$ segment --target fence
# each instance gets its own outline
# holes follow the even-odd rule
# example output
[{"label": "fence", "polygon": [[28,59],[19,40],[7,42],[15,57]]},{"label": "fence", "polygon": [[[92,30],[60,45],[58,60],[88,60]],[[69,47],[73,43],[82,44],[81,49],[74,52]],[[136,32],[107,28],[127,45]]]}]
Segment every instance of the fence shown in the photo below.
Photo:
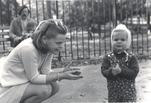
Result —
[{"label": "fence", "polygon": [[[132,34],[132,52],[139,55],[146,56],[150,56],[151,39],[150,32],[151,27],[150,24],[150,2],[145,0],[132,0],[134,1],[128,0],[57,0],[59,1],[53,0],[29,0],[17,2],[13,0],[15,2],[10,2],[11,0],[7,0],[6,5],[2,7],[3,2],[0,0],[1,7],[0,10],[0,20],[1,26],[6,25],[10,25],[10,21],[11,21],[13,17],[17,16],[17,6],[25,4],[28,6],[31,12],[30,17],[34,18],[38,22],[50,18],[57,18],[62,19],[64,23],[68,26],[69,31],[67,34],[67,40],[65,44],[65,48],[61,54],[61,56],[67,59],[79,59],[96,58],[105,54],[111,50],[111,46],[110,39],[111,30],[119,23],[123,23],[127,25],[127,27],[131,30]],[[5,13],[4,17],[4,11],[10,11]],[[4,43],[0,44],[4,47]],[[3,20],[7,18],[9,20]]]}]

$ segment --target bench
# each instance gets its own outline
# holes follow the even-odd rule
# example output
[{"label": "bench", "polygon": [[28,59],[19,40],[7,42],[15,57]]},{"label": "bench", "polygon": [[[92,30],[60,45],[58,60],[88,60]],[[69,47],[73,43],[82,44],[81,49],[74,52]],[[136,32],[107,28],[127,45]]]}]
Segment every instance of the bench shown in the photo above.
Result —
[{"label": "bench", "polygon": [[10,47],[10,43],[9,32],[9,26],[0,26],[0,53],[6,53],[10,51],[8,48]]}]

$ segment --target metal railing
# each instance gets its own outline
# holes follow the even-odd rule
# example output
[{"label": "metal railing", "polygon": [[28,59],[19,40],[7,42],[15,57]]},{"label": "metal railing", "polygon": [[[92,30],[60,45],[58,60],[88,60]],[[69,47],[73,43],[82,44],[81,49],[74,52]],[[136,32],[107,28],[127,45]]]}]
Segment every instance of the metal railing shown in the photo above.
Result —
[{"label": "metal railing", "polygon": [[[145,0],[132,0],[134,1],[128,0],[72,0],[57,0],[59,1],[53,0],[27,0],[25,1],[23,0],[19,3],[14,5],[21,5],[26,4],[29,8],[31,12],[30,17],[33,18],[38,22],[50,18],[55,18],[62,19],[64,23],[68,26],[67,40],[65,44],[65,48],[61,54],[61,56],[67,59],[79,59],[96,58],[101,56],[105,54],[111,50],[111,46],[110,39],[111,30],[119,23],[123,23],[127,25],[127,27],[131,30],[132,34],[132,52],[139,55],[150,56],[151,39],[151,35],[150,30],[151,29],[150,22],[150,6],[151,4]],[[4,6],[1,6],[0,7],[0,20],[1,25],[9,25],[10,23],[10,19],[11,21],[14,16],[17,16],[17,9],[18,8],[14,7],[14,12],[8,12],[7,17],[9,17],[8,22],[9,23],[5,23],[2,21],[5,21],[2,12],[6,11],[10,11],[10,7],[9,6],[9,10],[4,10]],[[8,2],[8,3],[6,7],[13,4]],[[0,0],[1,4],[2,5],[2,0]]]}]

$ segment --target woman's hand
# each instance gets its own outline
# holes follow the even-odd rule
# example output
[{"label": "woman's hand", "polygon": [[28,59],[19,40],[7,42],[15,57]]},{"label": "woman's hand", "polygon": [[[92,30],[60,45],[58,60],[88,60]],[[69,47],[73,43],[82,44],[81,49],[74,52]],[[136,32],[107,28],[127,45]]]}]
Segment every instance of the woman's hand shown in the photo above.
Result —
[{"label": "woman's hand", "polygon": [[60,79],[65,79],[72,80],[76,80],[84,77],[82,76],[80,70],[79,72],[79,68],[74,68],[72,69],[71,69],[67,71],[65,71],[59,74],[60,75]]},{"label": "woman's hand", "polygon": [[75,68],[65,67],[63,70],[63,72],[71,71],[75,70],[79,71],[81,69],[79,68]]},{"label": "woman's hand", "polygon": [[64,79],[69,80],[76,80],[84,77],[82,76],[79,68],[73,68],[67,71],[61,72],[53,72],[49,73],[46,77],[46,83],[50,83],[55,81],[59,81]]}]

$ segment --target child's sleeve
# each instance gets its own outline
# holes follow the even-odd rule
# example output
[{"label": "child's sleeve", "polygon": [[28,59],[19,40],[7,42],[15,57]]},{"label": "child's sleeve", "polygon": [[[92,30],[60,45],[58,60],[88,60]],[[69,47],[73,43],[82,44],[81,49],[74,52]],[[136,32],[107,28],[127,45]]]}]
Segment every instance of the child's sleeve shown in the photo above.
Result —
[{"label": "child's sleeve", "polygon": [[110,62],[107,56],[104,56],[101,68],[101,71],[104,77],[108,78],[112,78],[113,77],[111,67],[110,66]]},{"label": "child's sleeve", "polygon": [[122,66],[120,65],[122,70],[120,74],[118,75],[121,77],[129,79],[135,79],[139,71],[139,67],[138,63],[137,58],[133,55],[130,60],[128,64],[128,68],[127,66]]}]

